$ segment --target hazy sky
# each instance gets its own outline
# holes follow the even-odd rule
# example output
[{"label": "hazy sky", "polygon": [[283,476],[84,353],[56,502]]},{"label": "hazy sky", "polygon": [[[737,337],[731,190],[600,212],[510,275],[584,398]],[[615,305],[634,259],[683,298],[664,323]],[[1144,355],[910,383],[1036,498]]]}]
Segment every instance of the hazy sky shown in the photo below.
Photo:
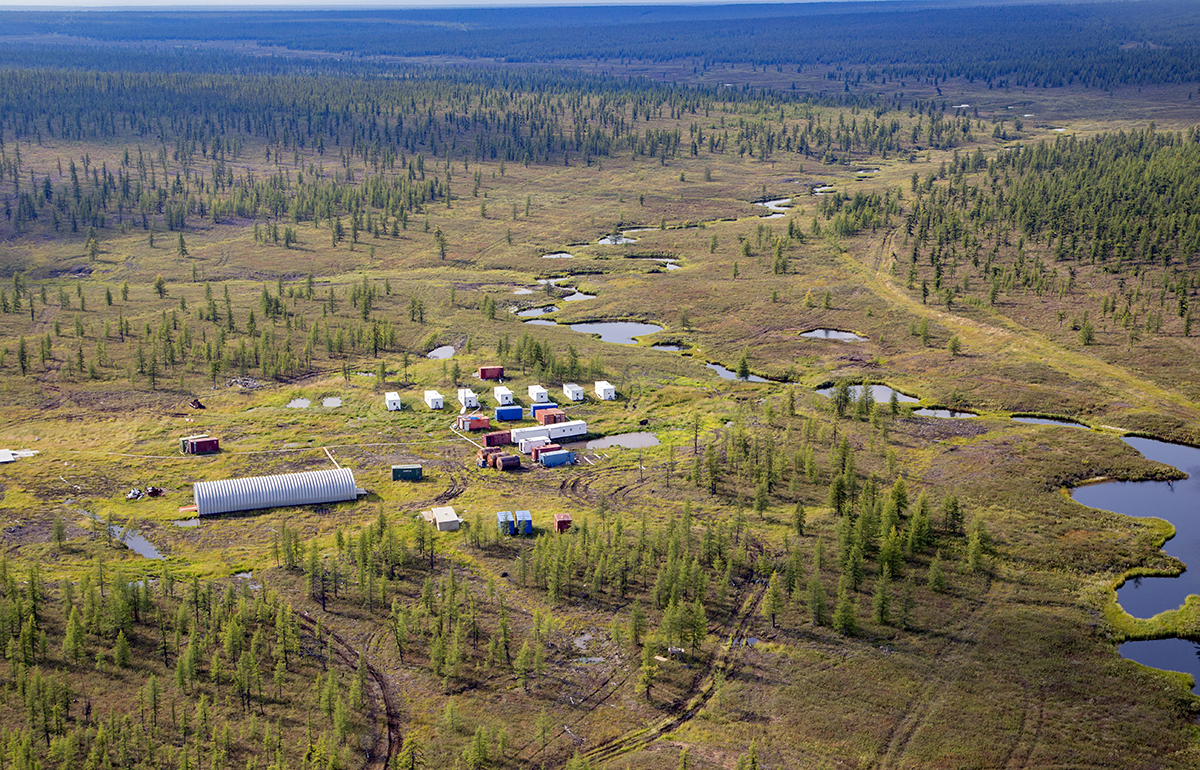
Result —
[{"label": "hazy sky", "polygon": [[393,0],[347,0],[340,2],[327,0],[309,3],[292,0],[259,0],[253,3],[242,0],[217,0],[209,2],[183,2],[168,5],[159,0],[81,0],[67,4],[59,0],[23,0],[18,3],[0,3],[0,10],[64,10],[94,8],[114,9],[123,8],[174,10],[206,10],[216,8],[240,7],[249,9],[272,8],[315,10],[334,8],[392,8],[396,9],[450,7],[516,7],[584,5],[699,5],[763,3],[822,2],[830,0],[650,0],[536,0],[404,0],[400,3]]}]

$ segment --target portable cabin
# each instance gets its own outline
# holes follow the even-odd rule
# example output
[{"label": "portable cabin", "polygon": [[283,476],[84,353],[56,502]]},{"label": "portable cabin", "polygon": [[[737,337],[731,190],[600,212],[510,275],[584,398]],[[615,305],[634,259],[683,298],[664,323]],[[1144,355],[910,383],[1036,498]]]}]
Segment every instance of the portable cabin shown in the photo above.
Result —
[{"label": "portable cabin", "polygon": [[522,439],[537,437],[552,438],[550,431],[551,426],[527,426],[529,427],[514,428],[510,433],[512,442],[519,445]]},{"label": "portable cabin", "polygon": [[469,388],[460,388],[457,393],[457,397],[460,404],[465,408],[478,408],[479,404],[477,395]]},{"label": "portable cabin", "polygon": [[393,481],[405,480],[408,481],[422,481],[423,471],[421,464],[404,464],[400,465],[391,465]]},{"label": "portable cabin", "polygon": [[208,434],[197,434],[180,438],[180,453],[191,453],[191,442],[200,439],[208,438]]},{"label": "portable cabin", "polygon": [[554,516],[554,522],[555,532],[562,533],[569,531],[572,525],[572,516],[568,513],[556,513]]},{"label": "portable cabin", "polygon": [[516,535],[516,521],[512,512],[508,511],[501,511],[496,514],[497,520],[497,524],[499,532],[504,535]]},{"label": "portable cabin", "polygon": [[479,430],[486,430],[490,428],[490,421],[486,416],[474,414],[472,415],[459,415],[456,419],[456,427],[460,430],[474,431]]},{"label": "portable cabin", "polygon": [[571,401],[576,402],[580,402],[584,400],[585,396],[583,388],[577,384],[571,383],[563,384],[563,394]]},{"label": "portable cabin", "polygon": [[521,406],[517,405],[504,406],[496,407],[494,413],[496,421],[520,421],[523,417],[523,410]]},{"label": "portable cabin", "polygon": [[560,450],[551,451],[543,451],[539,457],[539,461],[544,468],[549,468],[572,464],[574,460],[574,453],[568,450]]},{"label": "portable cabin", "polygon": [[615,387],[607,381],[595,381],[594,390],[596,397],[601,400],[616,400],[616,394]]},{"label": "portable cabin", "polygon": [[530,454],[538,448],[550,443],[548,438],[544,436],[536,436],[527,438],[521,440],[518,445],[519,451],[523,454]]},{"label": "portable cabin", "polygon": [[501,380],[504,376],[504,366],[481,366],[477,372],[477,377],[482,380]]},{"label": "portable cabin", "polygon": [[514,402],[512,390],[505,386],[497,386],[493,388],[493,395],[499,406],[505,406],[512,405]]},{"label": "portable cabin", "polygon": [[443,409],[443,397],[439,392],[431,390],[426,390],[424,393],[424,401],[428,407],[433,410],[439,410]]},{"label": "portable cabin", "polygon": [[520,460],[518,456],[514,455],[497,455],[494,467],[498,470],[508,471],[513,470],[518,470],[520,467]]},{"label": "portable cabin", "polygon": [[544,410],[554,409],[558,406],[552,402],[546,401],[547,402],[534,403],[530,405],[530,419],[537,419],[538,413]]},{"label": "portable cabin", "polygon": [[403,405],[400,396],[397,392],[387,392],[385,395],[385,406],[388,411],[398,411],[402,409]]},{"label": "portable cabin", "polygon": [[532,517],[530,511],[515,511],[516,525],[516,534],[533,535],[533,530]]},{"label": "portable cabin", "polygon": [[584,436],[588,431],[586,422],[582,420],[575,420],[544,426],[544,429],[548,431],[547,435],[552,440],[557,440]]},{"label": "portable cabin", "polygon": [[458,531],[461,525],[461,520],[456,513],[453,507],[436,507],[432,509],[433,519],[433,523],[439,531]]},{"label": "portable cabin", "polygon": [[531,459],[535,462],[539,462],[541,456],[548,452],[557,451],[564,449],[560,444],[554,443],[548,443],[535,448],[531,453]]},{"label": "portable cabin", "polygon": [[495,431],[482,435],[482,441],[485,447],[494,448],[512,443],[511,436],[509,431]]},{"label": "portable cabin", "polygon": [[532,385],[528,387],[528,396],[531,402],[538,403],[543,403],[548,401],[548,391],[543,387],[539,385]]},{"label": "portable cabin", "polygon": [[203,437],[194,439],[189,442],[189,446],[188,453],[199,455],[215,453],[219,451],[219,439],[212,437]]},{"label": "portable cabin", "polygon": [[566,422],[568,417],[563,410],[556,408],[540,410],[536,415],[535,418],[540,425],[549,425]]}]

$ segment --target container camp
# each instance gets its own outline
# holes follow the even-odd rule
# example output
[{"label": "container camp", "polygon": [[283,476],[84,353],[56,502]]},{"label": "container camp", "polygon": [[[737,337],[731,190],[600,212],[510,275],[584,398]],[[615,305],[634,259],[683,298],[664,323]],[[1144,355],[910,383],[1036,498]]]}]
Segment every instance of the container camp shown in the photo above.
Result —
[{"label": "container camp", "polygon": [[515,511],[516,521],[516,534],[533,535],[533,530],[532,517],[530,511]]},{"label": "container camp", "polygon": [[500,406],[506,406],[514,404],[512,391],[507,386],[497,386],[493,388],[493,396],[494,398]]},{"label": "container camp", "polygon": [[541,410],[536,413],[535,418],[540,425],[549,425],[566,422],[568,417],[561,409],[555,408]]},{"label": "container camp", "polygon": [[616,394],[615,387],[607,381],[596,381],[594,387],[594,391],[597,398],[601,400],[616,400]]},{"label": "container camp", "polygon": [[536,436],[523,439],[518,444],[519,451],[523,454],[531,454],[537,448],[550,443],[548,437],[542,436]]},{"label": "container camp", "polygon": [[501,380],[504,376],[504,366],[480,366],[477,372],[477,377],[482,380]]},{"label": "container camp", "polygon": [[548,391],[543,387],[539,385],[529,385],[527,393],[531,402],[538,403],[544,403],[548,401]]},{"label": "container camp", "polygon": [[482,441],[485,447],[498,447],[512,443],[511,440],[511,435],[509,431],[495,431],[482,435]]},{"label": "container camp", "polygon": [[559,449],[554,451],[543,451],[539,457],[539,461],[544,468],[549,468],[572,464],[574,460],[574,453],[568,450]]},{"label": "container camp", "polygon": [[422,481],[423,470],[421,464],[403,464],[401,465],[391,465],[392,481],[406,480],[407,481]]},{"label": "container camp", "polygon": [[552,402],[546,401],[548,402],[535,403],[530,405],[530,419],[536,419],[539,412],[543,410],[555,409],[558,406]]},{"label": "container camp", "polygon": [[424,393],[424,401],[429,408],[433,410],[439,410],[443,408],[443,397],[439,392],[431,390],[426,390]]},{"label": "container camp", "polygon": [[515,428],[510,432],[511,441],[519,445],[522,439],[537,437],[552,438],[550,431],[550,426],[531,426],[527,427]]},{"label": "container camp", "polygon": [[518,470],[520,467],[520,460],[518,456],[514,455],[497,455],[494,466],[498,470],[508,471],[513,470]]},{"label": "container camp", "polygon": [[500,533],[506,535],[516,535],[516,521],[512,512],[508,511],[501,511],[496,513],[497,521],[497,526]]},{"label": "container camp", "polygon": [[588,431],[586,422],[582,420],[575,420],[544,426],[543,429],[548,431],[547,435],[550,439],[555,441],[566,438],[571,438],[584,436]]},{"label": "container camp", "polygon": [[548,443],[532,449],[531,458],[533,462],[539,462],[542,455],[548,452],[559,451],[563,449],[562,445],[555,443]]},{"label": "container camp", "polygon": [[571,383],[563,384],[563,394],[571,401],[576,402],[580,402],[584,400],[585,396],[583,388],[577,384]]},{"label": "container camp", "polygon": [[457,393],[457,397],[460,404],[465,408],[479,408],[478,396],[470,388],[460,388]]},{"label": "container camp", "polygon": [[496,407],[494,414],[497,421],[520,421],[523,417],[523,410],[521,406],[517,405],[504,406]]},{"label": "container camp", "polygon": [[470,415],[459,415],[456,419],[456,427],[460,430],[474,431],[479,430],[486,430],[490,428],[490,421],[486,416],[475,414]]},{"label": "container camp", "polygon": [[572,525],[572,516],[568,513],[556,513],[554,516],[554,520],[555,532],[562,533],[569,531]]},{"label": "container camp", "polygon": [[385,395],[385,406],[388,411],[397,411],[402,410],[403,406],[400,396],[397,392],[387,392]]},{"label": "container camp", "polygon": [[353,473],[349,468],[335,469],[225,480],[195,482],[194,495],[197,513],[200,517],[225,513],[289,506],[298,506],[357,500],[357,496],[368,493],[355,485]]}]

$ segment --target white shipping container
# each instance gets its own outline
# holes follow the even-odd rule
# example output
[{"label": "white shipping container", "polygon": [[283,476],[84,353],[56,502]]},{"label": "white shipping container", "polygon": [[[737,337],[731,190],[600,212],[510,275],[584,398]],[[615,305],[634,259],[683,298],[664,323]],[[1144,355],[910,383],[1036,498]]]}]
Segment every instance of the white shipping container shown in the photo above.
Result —
[{"label": "white shipping container", "polygon": [[585,435],[588,431],[586,422],[582,420],[575,420],[566,422],[543,426],[549,429],[549,438],[553,441],[565,438],[577,437]]},{"label": "white shipping container", "polygon": [[615,387],[607,381],[596,381],[594,389],[596,397],[602,400],[615,400],[616,396]]},{"label": "white shipping container", "polygon": [[519,451],[524,454],[530,454],[534,448],[546,445],[550,443],[549,437],[541,436],[522,439],[519,443]]},{"label": "white shipping container", "polygon": [[528,398],[534,403],[544,403],[549,401],[548,396],[548,391],[543,387],[539,385],[532,385],[528,387]]},{"label": "white shipping container", "polygon": [[507,386],[496,386],[493,390],[493,395],[499,406],[513,405],[513,393]]},{"label": "white shipping container", "polygon": [[479,405],[478,399],[475,393],[470,388],[460,388],[458,391],[458,400],[461,405],[466,408],[477,408]]},{"label": "white shipping container", "polygon": [[543,426],[539,425],[519,428],[516,428],[510,431],[510,437],[512,442],[520,445],[521,440],[531,438],[540,437],[550,439],[550,426]]},{"label": "white shipping container", "polygon": [[443,408],[443,397],[439,392],[431,390],[426,390],[424,393],[424,401],[430,409],[439,410]]},{"label": "white shipping container", "polygon": [[577,384],[569,383],[563,385],[564,394],[569,400],[577,402],[583,401],[585,396],[583,388]]},{"label": "white shipping container", "polygon": [[403,406],[400,396],[397,392],[387,392],[385,395],[385,404],[388,411],[396,411],[401,410]]}]

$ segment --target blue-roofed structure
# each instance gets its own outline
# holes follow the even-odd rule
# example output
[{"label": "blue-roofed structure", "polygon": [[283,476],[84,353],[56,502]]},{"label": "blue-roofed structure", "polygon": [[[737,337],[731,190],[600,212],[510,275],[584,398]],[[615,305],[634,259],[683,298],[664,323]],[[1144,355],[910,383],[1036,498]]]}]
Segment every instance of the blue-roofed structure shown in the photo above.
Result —
[{"label": "blue-roofed structure", "polygon": [[515,535],[517,530],[515,520],[512,512],[508,511],[502,511],[496,513],[498,528],[501,534],[508,535]]},{"label": "blue-roofed structure", "polygon": [[516,511],[516,533],[524,535],[533,535],[533,526],[531,512],[527,510]]}]

